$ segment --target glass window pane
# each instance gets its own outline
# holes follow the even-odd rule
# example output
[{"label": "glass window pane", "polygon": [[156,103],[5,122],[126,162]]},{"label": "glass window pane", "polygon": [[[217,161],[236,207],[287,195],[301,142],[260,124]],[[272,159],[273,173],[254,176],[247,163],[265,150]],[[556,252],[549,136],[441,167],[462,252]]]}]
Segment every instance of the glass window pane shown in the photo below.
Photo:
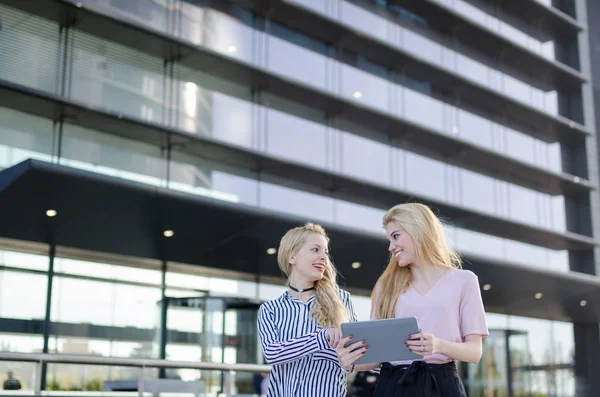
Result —
[{"label": "glass window pane", "polygon": [[418,155],[406,152],[405,161],[406,171],[407,189],[412,192],[435,198],[442,199],[446,197],[446,165],[440,162]]},{"label": "glass window pane", "polygon": [[366,321],[371,319],[370,315],[371,313],[371,301],[370,297],[360,296],[353,294],[351,298],[352,300],[358,321]]},{"label": "glass window pane", "polygon": [[140,24],[145,25],[150,28],[161,32],[168,33],[168,21],[170,13],[167,7],[167,2],[140,0],[119,1],[101,0],[82,0],[81,2],[90,7],[97,8],[110,15],[114,15],[121,18]]},{"label": "glass window pane", "polygon": [[470,253],[492,258],[504,258],[504,243],[503,239],[488,235],[460,228],[455,228],[455,247],[459,252]]},{"label": "glass window pane", "polygon": [[[170,180],[168,186],[171,189],[177,190],[196,195],[234,203],[242,201],[245,199],[254,199],[256,196],[255,190],[249,189],[242,182],[223,185],[222,180],[226,177],[236,178],[215,170],[215,167],[220,165],[189,154],[174,151],[171,153]],[[238,193],[244,194],[242,197]]]},{"label": "glass window pane", "polygon": [[509,207],[510,219],[516,221],[535,225],[538,224],[539,220],[537,193],[531,190],[515,185],[509,184],[508,187]]},{"label": "glass window pane", "polygon": [[[20,382],[22,388],[19,392],[13,393],[5,391],[6,395],[23,395],[15,393],[28,393],[24,395],[32,395],[27,392],[33,392],[36,384],[36,363],[30,362],[2,361],[0,364],[0,384],[2,384],[7,377],[7,372],[12,370],[14,378]],[[43,346],[43,339],[41,335],[16,334],[0,333],[0,351],[4,352],[27,353],[38,353],[42,352]]]},{"label": "glass window pane", "polygon": [[180,272],[168,271],[166,274],[166,285],[169,287],[173,287],[195,289],[208,290],[209,286],[209,281],[206,277],[193,274],[181,273]]},{"label": "glass window pane", "polygon": [[[252,27],[233,17],[210,9],[204,9],[204,13],[198,13],[198,7],[188,2],[181,2],[186,5],[182,10],[181,14],[184,19],[182,24],[184,28],[182,32],[182,38],[186,39],[197,45],[202,45],[222,54],[251,63],[254,58],[254,45],[255,39],[258,34]],[[250,13],[242,12],[238,8],[237,12],[243,14],[247,19],[251,18]],[[191,9],[197,9],[192,13],[187,13]]]},{"label": "glass window pane", "polygon": [[268,209],[285,213],[306,217],[306,221],[312,221],[316,222],[323,221],[333,221],[333,199],[323,196],[263,182],[260,185],[261,193],[259,206]]},{"label": "glass window pane", "polygon": [[565,200],[564,196],[557,196],[553,197],[550,197],[550,206],[551,228],[555,230],[563,231],[567,231],[566,223]]},{"label": "glass window pane", "polygon": [[158,186],[164,183],[166,175],[166,162],[162,157],[161,148],[141,142],[123,138],[113,135],[71,125],[65,124],[63,131],[61,164],[76,168],[111,176]]},{"label": "glass window pane", "polygon": [[6,266],[27,269],[39,270],[43,271],[47,271],[49,266],[49,257],[44,255],[37,255],[17,252],[7,251],[0,251],[0,263]]},{"label": "glass window pane", "polygon": [[58,79],[59,30],[58,25],[48,20],[18,11],[0,4],[0,15],[2,15],[2,28],[0,38],[0,79],[51,93],[56,93],[59,86]]},{"label": "glass window pane", "polygon": [[326,140],[327,134],[327,129],[324,125],[302,119],[277,111],[271,110],[267,110],[267,152],[277,157],[281,157],[301,163],[307,164],[313,167],[325,168],[327,164],[326,156],[327,152]]},{"label": "glass window pane", "polygon": [[380,17],[374,13],[359,6],[353,4],[347,1],[340,1],[340,18],[342,22],[368,35],[373,36],[383,41],[387,41],[387,35],[390,28],[390,22]]},{"label": "glass window pane", "polygon": [[252,113],[253,105],[249,102],[216,92],[212,92],[208,98],[210,101],[207,122],[211,124],[211,135],[217,139],[223,141],[236,145],[248,148],[256,147],[253,127],[254,125]]},{"label": "glass window pane", "polygon": [[490,121],[474,114],[459,110],[458,111],[458,136],[467,141],[483,147],[493,149],[492,130],[492,125]]},{"label": "glass window pane", "polygon": [[52,122],[48,119],[34,116],[24,113],[15,111],[11,109],[0,107],[0,153],[0,167],[9,167],[16,164],[31,158],[49,162],[53,160],[52,149],[53,147],[52,142],[54,136]]},{"label": "glass window pane", "polygon": [[300,6],[305,7],[318,12],[321,13],[325,14],[327,9],[327,1],[319,0],[287,0],[293,3],[297,3]]},{"label": "glass window pane", "polygon": [[392,111],[390,97],[391,83],[386,80],[355,68],[342,64],[340,68],[341,70],[342,88],[341,92],[342,96],[358,103],[362,105],[378,109],[384,111]]},{"label": "glass window pane", "polygon": [[161,272],[157,270],[130,267],[101,263],[57,257],[54,264],[56,272],[71,274],[88,276],[101,278],[109,280],[119,280],[155,284],[160,286],[161,280]]},{"label": "glass window pane", "polygon": [[486,318],[487,324],[489,329],[504,329],[508,327],[509,317],[508,315],[496,313],[492,313],[486,312]]},{"label": "glass window pane", "polygon": [[52,320],[60,322],[85,323],[97,325],[104,325],[124,327],[128,326],[142,328],[152,328],[156,323],[157,310],[156,305],[161,296],[160,288],[139,287],[114,283],[56,277],[54,283],[52,305]]},{"label": "glass window pane", "polygon": [[504,74],[503,79],[503,91],[504,93],[521,102],[527,104],[531,103],[531,99],[532,87],[527,85],[523,82],[518,80],[511,76]]},{"label": "glass window pane", "polygon": [[113,301],[115,304],[111,312],[113,325],[121,327],[152,328],[158,323],[158,303],[161,298],[161,292],[159,288],[144,287],[119,284],[115,284],[113,291]]},{"label": "glass window pane", "polygon": [[512,262],[518,263],[527,266],[546,268],[548,267],[548,254],[550,250],[540,247],[511,240],[505,240],[506,259]]},{"label": "glass window pane", "polygon": [[[202,350],[200,346],[196,346],[187,344],[185,345],[181,345],[169,343],[166,348],[166,360],[181,361],[187,361],[198,362],[202,361]],[[185,370],[179,370],[178,373],[186,372],[189,372]],[[197,380],[197,376],[195,379],[188,379],[192,381]]]},{"label": "glass window pane", "polygon": [[380,234],[381,234],[382,238],[385,234],[382,224],[383,215],[385,214],[386,210],[372,208],[362,205],[340,200],[336,200],[336,204],[335,217],[337,223],[359,230],[364,230]]},{"label": "glass window pane", "polygon": [[347,175],[354,178],[362,178],[366,180],[384,185],[389,185],[391,181],[391,166],[390,162],[391,154],[391,148],[387,145],[358,136],[346,133],[342,133],[342,146],[343,150],[342,157],[342,172]]},{"label": "glass window pane", "polygon": [[1,351],[8,352],[31,353],[38,353],[42,352],[43,346],[43,337],[40,335],[16,334],[0,333],[0,341]]},{"label": "glass window pane", "polygon": [[524,134],[509,128],[505,128],[506,140],[506,154],[510,156],[518,159],[521,161],[529,163],[533,163],[534,155],[534,144],[535,142],[533,138]]},{"label": "glass window pane", "polygon": [[327,88],[327,69],[328,59],[321,54],[299,46],[274,36],[268,36],[268,61],[267,66],[270,71],[277,74],[282,75],[312,86],[323,89]]},{"label": "glass window pane", "polygon": [[0,270],[0,317],[20,319],[34,319],[43,320],[45,317],[46,307],[47,275],[24,273],[6,270]]},{"label": "glass window pane", "polygon": [[161,59],[152,57],[135,50],[77,31],[74,35],[73,42],[72,79],[69,91],[70,98],[115,112],[129,116],[159,123],[164,123],[163,116],[169,107],[165,99],[163,69],[163,63]]},{"label": "glass window pane", "polygon": [[215,191],[226,192],[234,196],[242,203],[250,205],[258,206],[259,188],[259,183],[257,180],[243,177],[218,171],[213,171],[212,176],[212,186]]},{"label": "glass window pane", "polygon": [[278,297],[285,292],[287,288],[283,284],[283,280],[281,285],[273,285],[261,283],[259,286],[259,299],[264,300],[269,300],[274,299]]},{"label": "glass window pane", "polygon": [[410,52],[419,58],[424,59],[435,64],[442,64],[442,46],[423,36],[407,29],[403,29],[402,46],[404,49]]},{"label": "glass window pane", "polygon": [[112,325],[112,310],[113,284],[103,282],[56,277],[53,279],[52,302],[52,309],[51,320],[57,322],[88,323],[102,325]]},{"label": "glass window pane", "polygon": [[402,100],[403,104],[403,110],[402,115],[407,119],[416,123],[433,129],[437,131],[444,131],[444,105],[440,102],[430,97],[408,89],[403,89],[404,95]]},{"label": "glass window pane", "polygon": [[461,189],[462,205],[468,208],[490,214],[494,214],[496,211],[497,192],[495,188],[495,179],[463,169],[461,169]]},{"label": "glass window pane", "polygon": [[488,85],[490,73],[490,69],[484,65],[466,56],[459,53],[455,53],[456,66],[454,70],[461,75],[481,84]]}]

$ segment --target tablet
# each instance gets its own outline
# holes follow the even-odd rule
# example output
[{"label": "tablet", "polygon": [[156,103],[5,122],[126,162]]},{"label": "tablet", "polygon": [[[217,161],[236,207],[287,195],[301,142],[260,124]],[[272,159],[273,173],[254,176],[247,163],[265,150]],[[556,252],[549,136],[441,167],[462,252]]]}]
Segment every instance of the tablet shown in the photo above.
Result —
[{"label": "tablet", "polygon": [[342,337],[353,336],[353,340],[349,345],[362,341],[366,341],[369,349],[364,355],[354,362],[354,364],[367,364],[420,359],[424,357],[410,351],[404,343],[412,334],[418,333],[418,326],[416,317],[408,317],[406,318],[400,318],[377,320],[341,323]]}]

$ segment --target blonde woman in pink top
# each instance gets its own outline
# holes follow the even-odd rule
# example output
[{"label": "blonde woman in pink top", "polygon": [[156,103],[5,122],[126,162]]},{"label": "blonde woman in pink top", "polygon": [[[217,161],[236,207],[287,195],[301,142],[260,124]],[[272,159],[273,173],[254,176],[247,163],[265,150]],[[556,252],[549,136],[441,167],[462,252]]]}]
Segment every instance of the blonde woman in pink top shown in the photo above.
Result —
[{"label": "blonde woman in pink top", "polygon": [[481,359],[483,338],[489,334],[477,276],[469,271],[461,269],[461,258],[449,248],[442,224],[428,206],[415,203],[396,205],[384,215],[383,222],[389,242],[390,259],[386,269],[377,282],[372,294],[372,319],[400,318],[413,316],[417,318],[420,332],[412,335],[399,335],[392,343],[405,343],[411,351],[423,357],[422,360],[357,365],[353,364],[363,353],[368,346],[357,349],[353,346],[345,348],[348,337],[340,342],[336,351],[341,365],[347,371],[380,370],[380,375],[374,397],[466,397],[465,389],[457,373],[455,362],[460,361],[476,363]]}]

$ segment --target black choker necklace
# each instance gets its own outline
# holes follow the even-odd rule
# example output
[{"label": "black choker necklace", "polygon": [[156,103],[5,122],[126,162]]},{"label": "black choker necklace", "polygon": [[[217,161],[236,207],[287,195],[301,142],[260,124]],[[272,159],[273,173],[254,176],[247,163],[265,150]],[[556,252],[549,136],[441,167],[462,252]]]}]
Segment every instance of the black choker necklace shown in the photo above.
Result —
[{"label": "black choker necklace", "polygon": [[314,286],[309,288],[301,289],[295,287],[291,285],[289,285],[289,288],[292,289],[292,290],[300,293],[310,291],[315,289],[315,287]]}]

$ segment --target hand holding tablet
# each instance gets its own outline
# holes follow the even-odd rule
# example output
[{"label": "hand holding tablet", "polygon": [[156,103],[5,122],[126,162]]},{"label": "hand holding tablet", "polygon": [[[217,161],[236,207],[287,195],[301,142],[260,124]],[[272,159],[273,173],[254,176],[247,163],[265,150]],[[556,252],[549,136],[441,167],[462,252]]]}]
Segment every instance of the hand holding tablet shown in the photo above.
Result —
[{"label": "hand holding tablet", "polygon": [[[342,323],[341,328],[343,337],[353,336],[352,340],[347,346],[365,341],[368,349],[364,355],[356,360],[353,364],[369,364],[395,361],[414,360],[422,359],[423,357],[410,351],[404,342],[411,335],[419,332],[417,321],[415,317],[409,317],[407,318],[399,318],[389,319]],[[362,347],[362,343],[356,347]]]}]

